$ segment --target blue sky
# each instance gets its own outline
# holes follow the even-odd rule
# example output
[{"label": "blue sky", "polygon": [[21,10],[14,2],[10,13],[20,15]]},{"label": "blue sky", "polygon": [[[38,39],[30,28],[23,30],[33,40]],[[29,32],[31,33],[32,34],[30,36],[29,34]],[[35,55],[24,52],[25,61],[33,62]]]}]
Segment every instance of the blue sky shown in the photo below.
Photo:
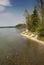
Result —
[{"label": "blue sky", "polygon": [[34,5],[36,4],[36,1],[34,0],[0,0],[0,26],[2,26],[6,25],[4,26],[9,25],[15,25],[19,23],[24,23],[25,22],[24,15],[24,11],[26,7],[28,9],[30,14],[32,13]]}]

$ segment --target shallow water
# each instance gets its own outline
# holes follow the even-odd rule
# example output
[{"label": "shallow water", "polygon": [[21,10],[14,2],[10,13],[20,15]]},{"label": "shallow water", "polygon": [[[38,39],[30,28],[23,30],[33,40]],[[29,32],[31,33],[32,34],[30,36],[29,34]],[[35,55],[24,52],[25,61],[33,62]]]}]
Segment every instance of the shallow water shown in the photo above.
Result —
[{"label": "shallow water", "polygon": [[44,44],[40,44],[32,41],[24,37],[19,34],[20,30],[13,28],[12,29],[8,28],[6,29],[0,29],[0,65],[44,65]]}]

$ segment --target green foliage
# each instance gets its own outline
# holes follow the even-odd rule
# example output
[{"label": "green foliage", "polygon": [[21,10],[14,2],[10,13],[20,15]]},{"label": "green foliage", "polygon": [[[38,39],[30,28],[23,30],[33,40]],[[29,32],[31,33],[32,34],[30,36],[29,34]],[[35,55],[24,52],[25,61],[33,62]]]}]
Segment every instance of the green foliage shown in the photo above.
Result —
[{"label": "green foliage", "polygon": [[43,28],[39,30],[39,35],[40,37],[44,37],[44,29]]},{"label": "green foliage", "polygon": [[44,0],[36,0],[38,4],[37,3],[37,7],[39,8],[40,15],[41,13],[42,21],[42,26],[44,29]]},{"label": "green foliage", "polygon": [[26,27],[29,31],[31,23],[31,21],[30,23],[31,19],[31,18],[27,9],[25,9],[25,17],[26,23]]},{"label": "green foliage", "polygon": [[36,0],[38,4],[37,7],[39,8],[39,12],[40,12],[42,18],[41,27],[39,31],[39,36],[44,37],[44,0]]},{"label": "green foliage", "polygon": [[39,26],[39,22],[40,24],[39,19],[38,13],[36,7],[35,5],[33,13],[31,17],[31,20],[32,24],[31,31],[35,32]]},{"label": "green foliage", "polygon": [[14,27],[16,28],[26,28],[26,24],[19,24]]}]

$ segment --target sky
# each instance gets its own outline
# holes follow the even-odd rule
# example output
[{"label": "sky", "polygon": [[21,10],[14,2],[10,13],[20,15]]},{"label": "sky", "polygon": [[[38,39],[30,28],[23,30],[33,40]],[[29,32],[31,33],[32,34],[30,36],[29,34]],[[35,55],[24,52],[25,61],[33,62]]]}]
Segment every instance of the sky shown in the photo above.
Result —
[{"label": "sky", "polygon": [[10,26],[8,25],[12,26],[10,25],[16,25],[20,23],[25,23],[24,12],[25,9],[27,8],[30,14],[32,13],[35,3],[36,5],[36,0],[0,0],[0,26]]}]

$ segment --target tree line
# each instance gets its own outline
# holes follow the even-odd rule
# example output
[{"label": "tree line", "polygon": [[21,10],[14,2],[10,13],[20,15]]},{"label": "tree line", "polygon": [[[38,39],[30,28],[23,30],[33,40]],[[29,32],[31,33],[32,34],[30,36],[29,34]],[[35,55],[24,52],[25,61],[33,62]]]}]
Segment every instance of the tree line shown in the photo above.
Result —
[{"label": "tree line", "polygon": [[[44,0],[36,0],[37,4],[38,5],[34,6],[34,9],[32,14],[30,15],[27,9],[25,9],[25,14],[26,26],[27,29],[33,32],[36,32],[40,35],[38,36],[43,36],[44,38]],[[38,12],[39,12],[39,13],[38,14]],[[40,15],[39,16],[39,14],[40,14]]]}]

